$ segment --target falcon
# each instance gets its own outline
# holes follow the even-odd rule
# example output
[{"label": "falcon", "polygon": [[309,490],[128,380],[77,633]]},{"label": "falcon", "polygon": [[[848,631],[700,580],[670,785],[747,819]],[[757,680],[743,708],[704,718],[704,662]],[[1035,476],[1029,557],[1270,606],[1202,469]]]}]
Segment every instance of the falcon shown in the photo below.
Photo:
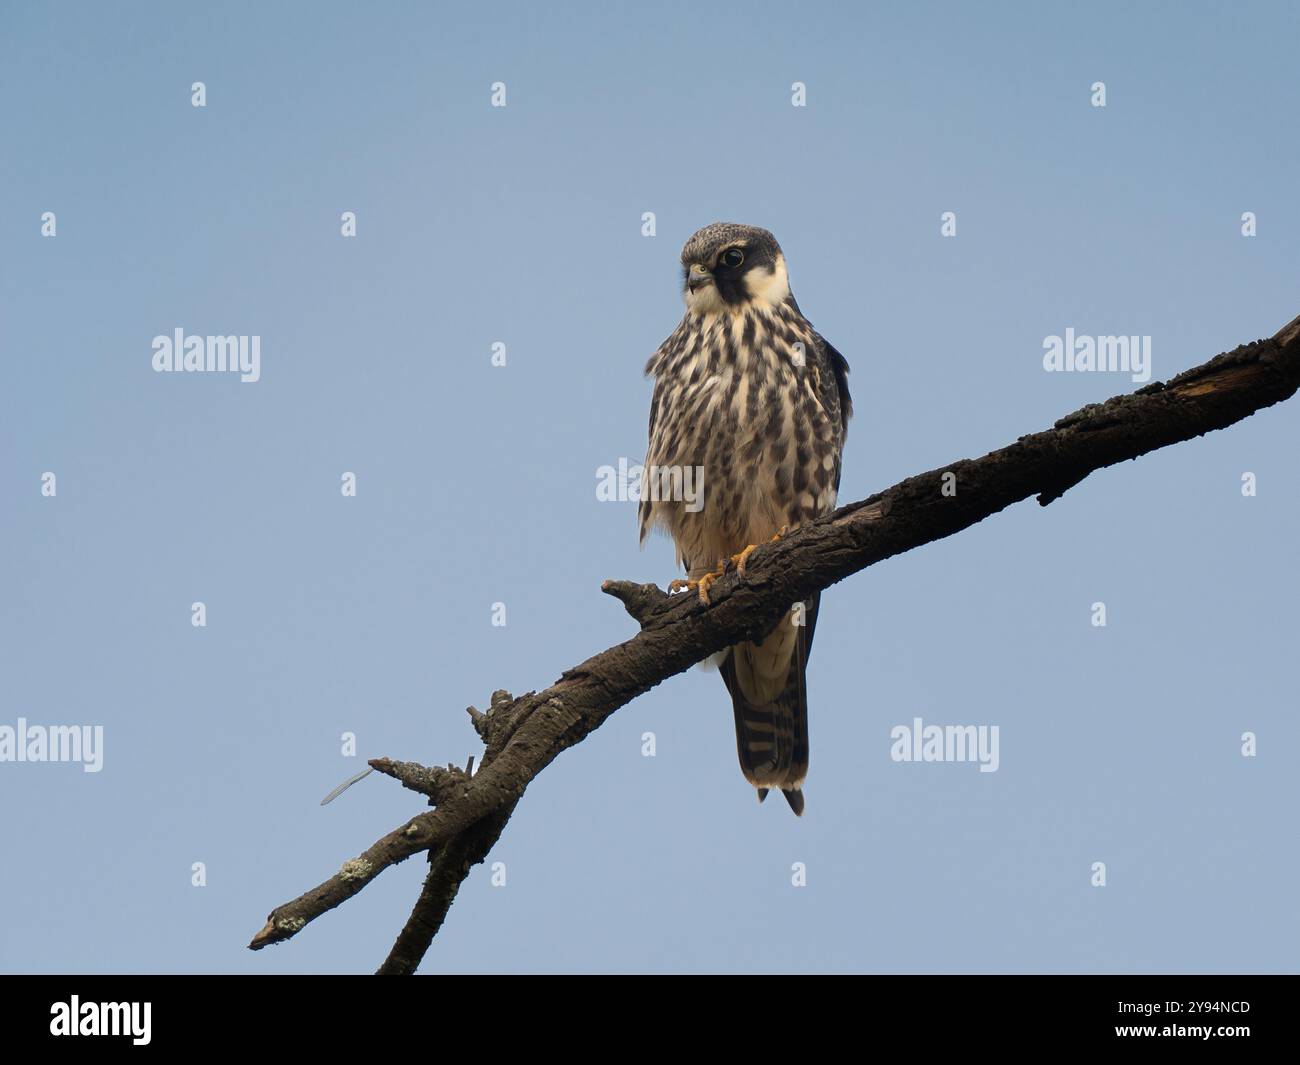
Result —
[{"label": "falcon", "polygon": [[[847,423],[851,413],[846,360],[804,317],[790,289],[786,260],[773,234],[759,227],[716,222],[692,234],[681,252],[685,317],[647,362],[646,373],[654,378],[645,476],[680,485],[683,470],[697,473],[703,497],[691,500],[658,497],[675,493],[642,490],[639,511],[640,541],[657,527],[670,534],[687,577],[672,584],[694,588],[707,605],[709,585],[732,563],[740,573],[754,548],[835,509]],[[779,788],[796,815],[802,815],[809,750],[805,674],[819,607],[819,594],[794,606],[759,642],[742,642],[721,653],[716,662],[732,701],[740,766],[762,802],[770,789]]]}]

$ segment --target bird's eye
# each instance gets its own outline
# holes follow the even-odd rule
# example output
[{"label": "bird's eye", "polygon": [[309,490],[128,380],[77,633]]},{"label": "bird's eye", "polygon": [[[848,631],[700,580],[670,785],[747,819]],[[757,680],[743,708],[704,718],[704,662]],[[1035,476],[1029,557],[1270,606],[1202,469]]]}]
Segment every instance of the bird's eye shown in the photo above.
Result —
[{"label": "bird's eye", "polygon": [[728,267],[736,267],[742,264],[744,260],[744,254],[742,250],[738,248],[730,248],[721,255],[721,262]]}]

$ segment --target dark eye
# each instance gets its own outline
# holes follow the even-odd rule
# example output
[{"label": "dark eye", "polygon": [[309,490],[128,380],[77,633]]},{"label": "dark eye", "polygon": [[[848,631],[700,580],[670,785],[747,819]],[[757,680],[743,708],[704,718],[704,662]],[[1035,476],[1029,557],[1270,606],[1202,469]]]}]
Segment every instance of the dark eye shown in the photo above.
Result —
[{"label": "dark eye", "polygon": [[742,250],[738,248],[731,248],[724,252],[720,261],[725,265],[729,267],[736,267],[742,264],[744,260],[744,255]]}]

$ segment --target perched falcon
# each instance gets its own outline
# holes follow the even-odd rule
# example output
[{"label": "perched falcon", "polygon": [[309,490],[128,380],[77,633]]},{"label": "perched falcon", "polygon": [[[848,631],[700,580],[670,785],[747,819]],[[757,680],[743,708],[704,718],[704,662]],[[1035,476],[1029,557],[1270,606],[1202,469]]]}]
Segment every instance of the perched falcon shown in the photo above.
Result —
[{"label": "perched falcon", "polygon": [[[689,580],[707,603],[707,588],[731,558],[742,572],[749,550],[835,508],[847,422],[851,413],[846,359],[805,320],[791,292],[785,259],[774,236],[763,228],[716,222],[691,235],[683,250],[685,316],[647,363],[646,372],[654,378],[645,479],[663,470],[701,471],[702,498],[653,498],[674,492],[647,492],[644,478],[639,514],[641,541],[656,526],[670,533]],[[804,810],[802,789],[809,757],[805,671],[816,624],[819,595],[789,611],[761,642],[740,643],[720,655],[719,668],[732,699],[739,759],[744,776],[757,790],[760,803],[771,788],[780,788],[796,815]],[[661,472],[660,484],[691,482],[671,481]]]}]

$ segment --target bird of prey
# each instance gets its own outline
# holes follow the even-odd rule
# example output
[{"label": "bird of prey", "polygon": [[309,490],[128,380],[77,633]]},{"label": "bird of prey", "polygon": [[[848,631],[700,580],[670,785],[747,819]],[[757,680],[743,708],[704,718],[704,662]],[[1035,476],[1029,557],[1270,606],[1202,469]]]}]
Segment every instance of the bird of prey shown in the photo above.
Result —
[{"label": "bird of prey", "polygon": [[[639,513],[641,542],[654,527],[669,532],[688,578],[673,585],[694,587],[707,604],[709,586],[731,561],[741,573],[752,549],[835,509],[847,423],[851,413],[846,359],[811,327],[791,293],[785,259],[776,239],[764,228],[716,222],[692,234],[682,250],[685,317],[648,361],[645,372],[655,378]],[[796,816],[802,814],[809,753],[805,672],[818,612],[819,594],[793,607],[761,641],[741,643],[722,652],[717,665],[732,699],[739,760],[745,778],[756,788],[760,803],[772,788],[780,788]],[[674,492],[647,491],[646,478],[676,485],[663,471],[699,471],[703,496],[693,501],[660,497]]]}]

